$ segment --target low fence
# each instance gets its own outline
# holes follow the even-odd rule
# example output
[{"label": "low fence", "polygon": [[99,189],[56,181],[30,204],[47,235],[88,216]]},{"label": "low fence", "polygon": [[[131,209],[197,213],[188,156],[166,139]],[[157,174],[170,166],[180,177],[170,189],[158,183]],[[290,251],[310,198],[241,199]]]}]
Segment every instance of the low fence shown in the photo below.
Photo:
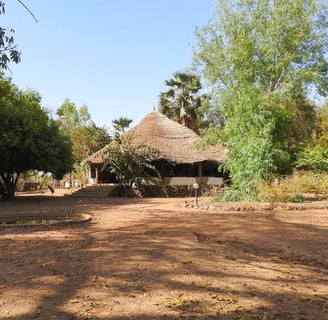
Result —
[{"label": "low fence", "polygon": [[38,182],[25,182],[23,186],[23,191],[26,192],[31,191],[35,191],[40,190],[40,183]]}]

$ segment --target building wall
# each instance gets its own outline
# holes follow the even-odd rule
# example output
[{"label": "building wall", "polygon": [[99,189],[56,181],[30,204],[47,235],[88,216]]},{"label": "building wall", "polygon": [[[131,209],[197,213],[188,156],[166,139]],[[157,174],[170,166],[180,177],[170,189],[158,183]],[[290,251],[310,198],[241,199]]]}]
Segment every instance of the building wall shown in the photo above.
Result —
[{"label": "building wall", "polygon": [[[197,183],[200,185],[222,185],[224,181],[225,180],[221,177],[164,177],[163,179],[164,185],[179,186],[191,186],[195,183]],[[152,178],[144,179],[144,181],[149,185],[155,185],[156,183]]]}]

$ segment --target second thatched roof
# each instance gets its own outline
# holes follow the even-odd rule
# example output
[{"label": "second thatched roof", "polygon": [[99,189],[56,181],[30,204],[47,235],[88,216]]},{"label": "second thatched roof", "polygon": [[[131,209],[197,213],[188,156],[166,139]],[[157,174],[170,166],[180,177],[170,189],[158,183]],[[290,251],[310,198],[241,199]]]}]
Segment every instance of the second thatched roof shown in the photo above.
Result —
[{"label": "second thatched roof", "polygon": [[[198,149],[196,145],[200,141],[200,137],[192,130],[174,121],[169,119],[165,116],[157,111],[153,111],[147,115],[134,127],[127,132],[127,134],[131,134],[137,143],[143,143],[160,151],[160,159],[174,162],[178,164],[187,163],[194,163],[206,161],[209,161],[217,163],[223,163],[227,162],[226,149],[221,145],[214,146],[202,151]],[[97,152],[88,157],[87,161],[93,163],[102,163],[105,147]]]}]

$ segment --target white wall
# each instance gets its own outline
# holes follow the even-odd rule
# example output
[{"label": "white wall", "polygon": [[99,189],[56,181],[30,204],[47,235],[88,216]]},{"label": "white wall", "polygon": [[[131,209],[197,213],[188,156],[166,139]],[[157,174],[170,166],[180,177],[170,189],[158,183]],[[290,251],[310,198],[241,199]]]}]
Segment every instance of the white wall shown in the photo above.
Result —
[{"label": "white wall", "polygon": [[[223,182],[223,178],[219,177],[201,177],[203,178],[195,177],[165,177],[164,180],[164,184],[167,185],[190,185],[190,186],[197,182],[198,184],[203,185],[222,185],[224,181]],[[145,179],[146,184],[152,185],[156,184],[150,179]]]}]

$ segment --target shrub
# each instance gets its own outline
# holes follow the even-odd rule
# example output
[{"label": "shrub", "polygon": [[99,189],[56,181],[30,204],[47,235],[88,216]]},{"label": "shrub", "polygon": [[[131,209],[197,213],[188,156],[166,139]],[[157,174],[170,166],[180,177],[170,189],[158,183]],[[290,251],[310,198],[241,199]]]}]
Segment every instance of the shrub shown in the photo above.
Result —
[{"label": "shrub", "polygon": [[297,194],[293,196],[289,199],[290,202],[297,203],[301,203],[305,201],[305,197],[304,196],[300,194]]},{"label": "shrub", "polygon": [[297,172],[292,175],[282,179],[277,179],[270,184],[263,183],[258,185],[259,194],[259,198],[272,203],[277,202],[285,202],[289,201],[294,202],[303,202],[305,199],[305,195],[311,193],[318,195],[326,196],[328,191],[328,174],[315,174],[312,172]]}]

